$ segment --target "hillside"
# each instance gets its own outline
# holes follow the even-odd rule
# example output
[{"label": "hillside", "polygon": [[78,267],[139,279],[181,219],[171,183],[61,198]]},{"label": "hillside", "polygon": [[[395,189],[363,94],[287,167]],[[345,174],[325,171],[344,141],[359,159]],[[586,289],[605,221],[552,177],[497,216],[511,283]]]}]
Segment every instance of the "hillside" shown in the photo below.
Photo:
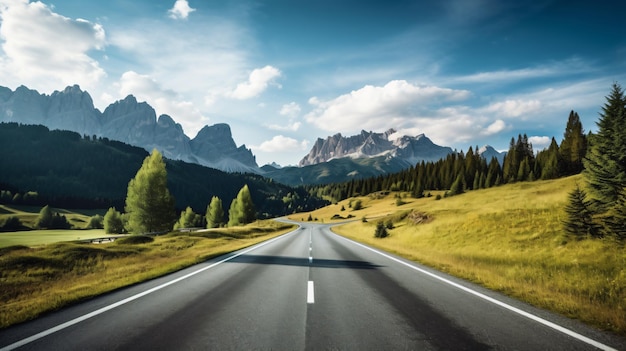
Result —
[{"label": "hillside", "polygon": [[[104,208],[113,205],[122,210],[129,180],[136,174],[148,152],[143,149],[103,138],[83,137],[76,133],[65,131],[50,131],[44,126],[26,126],[13,123],[0,123],[0,187],[15,192],[35,191],[51,205],[68,208]],[[257,210],[262,217],[279,216],[299,210],[319,207],[324,202],[308,195],[306,191],[279,184],[256,175],[246,174],[229,174],[218,170],[184,162],[167,160],[168,186],[175,198],[177,208],[182,209],[190,205],[196,213],[204,213],[212,195],[222,198],[226,209],[243,184],[248,184]]]},{"label": "hillside", "polygon": [[[360,198],[364,208],[356,211],[351,208],[357,198],[348,199],[310,213],[317,221],[332,222],[331,218],[336,215],[345,218],[352,214],[357,220],[333,229],[339,234],[435,267],[444,271],[473,281],[536,305],[623,335],[626,335],[626,253],[623,248],[610,240],[588,239],[579,240],[568,236],[562,230],[563,210],[568,194],[577,183],[582,184],[581,175],[554,180],[516,183],[487,189],[472,191],[456,196],[437,200],[435,196],[443,192],[433,192],[433,197],[418,199],[406,197],[401,200],[406,204],[397,205],[396,193],[378,194]],[[373,238],[377,221],[392,222],[395,228],[389,230],[390,237],[382,239]],[[296,220],[307,219],[309,212],[290,216]],[[364,217],[368,218],[366,224],[360,220]]]},{"label": "hillside", "polygon": [[369,178],[399,172],[413,165],[399,158],[382,157],[353,159],[351,158],[341,158],[302,167],[286,167],[279,169],[268,166],[262,168],[264,176],[272,179],[278,182],[292,186],[307,185],[313,185],[348,182],[353,179],[358,179]]}]

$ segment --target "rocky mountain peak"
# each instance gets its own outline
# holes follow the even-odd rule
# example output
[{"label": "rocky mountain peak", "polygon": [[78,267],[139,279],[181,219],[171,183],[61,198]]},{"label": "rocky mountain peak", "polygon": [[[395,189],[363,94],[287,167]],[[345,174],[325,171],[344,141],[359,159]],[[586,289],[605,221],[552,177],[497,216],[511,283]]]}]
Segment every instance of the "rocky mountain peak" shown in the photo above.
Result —
[{"label": "rocky mountain peak", "polygon": [[299,166],[306,166],[326,162],[333,159],[346,157],[355,158],[369,158],[381,156],[398,157],[410,163],[415,163],[422,161],[438,160],[452,152],[452,148],[447,148],[436,145],[422,134],[415,137],[407,136],[403,136],[394,140],[390,140],[390,137],[397,133],[395,129],[389,129],[383,133],[368,132],[363,130],[357,135],[348,137],[344,137],[340,134],[336,134],[324,140],[319,138],[307,156],[300,161]]}]

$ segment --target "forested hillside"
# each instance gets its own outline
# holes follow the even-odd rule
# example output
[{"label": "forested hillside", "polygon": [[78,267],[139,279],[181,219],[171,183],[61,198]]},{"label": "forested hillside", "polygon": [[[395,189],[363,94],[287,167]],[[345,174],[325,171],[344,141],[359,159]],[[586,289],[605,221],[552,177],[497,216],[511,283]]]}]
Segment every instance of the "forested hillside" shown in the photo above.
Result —
[{"label": "forested hillside", "polygon": [[[30,204],[46,204],[69,208],[105,208],[112,206],[123,209],[128,183],[134,177],[148,153],[143,149],[107,139],[84,136],[68,131],[51,131],[44,126],[21,125],[14,123],[0,123],[0,190],[14,194],[31,192],[29,199]],[[218,196],[227,206],[245,184],[249,186],[253,200],[259,212],[260,217],[277,216],[298,211],[305,211],[324,205],[323,201],[309,195],[303,188],[292,188],[252,174],[231,174],[185,162],[167,160],[168,186],[175,198],[177,208],[182,209],[190,205],[197,213],[203,213],[213,196]],[[7,196],[2,196],[3,201],[9,201]],[[35,191],[38,196],[31,196]]]},{"label": "forested hillside", "polygon": [[582,172],[583,157],[586,155],[588,141],[577,113],[571,110],[566,126],[562,142],[559,145],[554,137],[548,149],[535,153],[526,134],[511,139],[510,147],[501,166],[496,157],[486,161],[472,146],[466,152],[452,153],[445,158],[435,162],[422,162],[401,172],[364,179],[357,179],[347,182],[324,185],[312,185],[307,188],[313,195],[329,197],[336,201],[356,196],[361,196],[380,191],[402,191],[411,192],[414,198],[419,198],[428,195],[427,190],[447,190],[446,196],[456,195],[466,191],[492,187],[520,181],[531,181],[541,179],[553,179]]}]

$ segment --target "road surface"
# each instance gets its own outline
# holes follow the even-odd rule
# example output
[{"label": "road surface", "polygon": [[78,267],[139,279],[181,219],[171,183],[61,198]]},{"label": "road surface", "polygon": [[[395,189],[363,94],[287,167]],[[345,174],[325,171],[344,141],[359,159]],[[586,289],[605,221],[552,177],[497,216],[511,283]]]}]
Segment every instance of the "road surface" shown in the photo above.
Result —
[{"label": "road surface", "polygon": [[293,232],[250,248],[226,255],[169,275],[98,297],[29,322],[0,331],[0,350],[20,349],[29,350],[360,350],[626,350],[626,342],[620,338],[594,330],[574,321],[540,310],[439,272],[364,246],[331,233],[328,225],[307,223]]}]

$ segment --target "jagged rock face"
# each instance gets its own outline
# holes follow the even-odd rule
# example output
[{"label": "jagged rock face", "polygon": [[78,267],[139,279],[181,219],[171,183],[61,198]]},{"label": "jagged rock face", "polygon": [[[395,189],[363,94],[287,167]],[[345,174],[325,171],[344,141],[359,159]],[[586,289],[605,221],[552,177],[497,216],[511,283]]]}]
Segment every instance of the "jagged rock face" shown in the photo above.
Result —
[{"label": "jagged rock face", "polygon": [[[259,169],[254,156],[251,151],[244,146],[237,147],[232,137],[230,126],[226,124],[217,124],[212,126],[205,126],[190,143],[191,151],[198,160],[200,164],[233,172],[245,172],[256,171]],[[238,162],[227,162],[229,158]]]},{"label": "jagged rock face", "polygon": [[185,135],[181,125],[175,122],[170,116],[162,115],[157,119],[155,110],[147,103],[138,101],[131,95],[108,106],[102,113],[94,107],[91,96],[75,85],[48,96],[22,86],[14,92],[8,88],[0,87],[0,122],[16,122],[26,124],[40,124],[52,129],[61,129],[73,131],[86,135],[94,135],[124,142],[151,151],[156,148],[167,158],[192,162],[230,172],[260,172],[254,156],[244,145],[237,147],[227,123],[204,128],[193,141]]},{"label": "jagged rock face", "polygon": [[190,139],[185,135],[181,125],[177,123],[168,115],[160,115],[154,133],[154,147],[158,149],[163,153],[165,157],[172,159],[183,160],[193,162],[191,155]]},{"label": "jagged rock face", "polygon": [[4,90],[2,95],[5,99],[0,106],[0,121],[9,122],[17,122],[25,124],[39,124],[46,125],[47,119],[47,112],[49,104],[49,99],[44,95],[40,95],[37,91],[28,89],[24,86],[20,86],[14,92],[8,93]]},{"label": "jagged rock face", "polygon": [[83,92],[77,84],[71,87],[67,87],[63,92],[56,91],[49,97],[50,103],[47,114],[48,127],[52,129],[70,130],[89,135],[93,134],[97,134],[100,128],[100,112],[94,107],[92,98],[87,92]]},{"label": "jagged rock face", "polygon": [[395,157],[402,159],[412,164],[423,161],[435,161],[444,157],[453,152],[451,148],[447,147],[442,147],[435,144],[422,134],[416,137],[404,136],[395,140],[390,140],[390,136],[397,132],[393,129],[390,129],[383,133],[376,133],[363,131],[358,135],[345,138],[340,133],[329,137],[325,140],[318,138],[312,149],[308,155],[300,161],[299,166],[313,165],[331,160],[335,158],[349,157],[354,158],[366,158],[382,156]]},{"label": "jagged rock face", "polygon": [[123,100],[118,101],[107,107],[103,113],[102,118],[102,134],[109,138],[133,145],[145,147],[154,144],[154,133],[157,122],[155,110],[144,102],[138,103],[134,96],[130,95]]}]

